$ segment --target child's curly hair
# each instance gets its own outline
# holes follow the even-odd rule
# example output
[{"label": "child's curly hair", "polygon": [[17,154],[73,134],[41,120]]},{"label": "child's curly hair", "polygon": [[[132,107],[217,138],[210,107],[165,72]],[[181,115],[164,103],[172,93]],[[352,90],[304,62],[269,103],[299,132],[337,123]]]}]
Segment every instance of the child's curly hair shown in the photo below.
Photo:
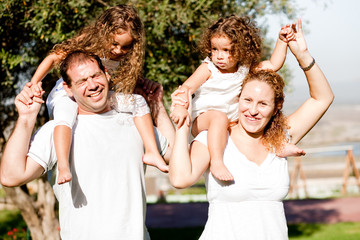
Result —
[{"label": "child's curly hair", "polygon": [[126,93],[132,93],[138,80],[142,75],[142,71],[144,55],[145,43],[144,28],[140,18],[135,8],[124,4],[121,4],[108,9],[101,14],[94,23],[82,29],[78,35],[60,44],[55,45],[51,52],[61,56],[61,61],[65,58],[68,53],[80,50],[95,54],[101,57],[106,57],[108,53],[108,47],[111,43],[113,37],[112,35],[120,32],[128,31],[133,38],[133,42],[130,51],[121,58],[119,66],[113,75],[112,81],[116,91]]},{"label": "child's curly hair", "polygon": [[199,44],[200,50],[204,55],[211,58],[211,38],[218,36],[226,36],[231,40],[232,44],[231,54],[234,59],[238,62],[238,66],[241,65],[251,67],[258,63],[260,59],[261,53],[261,44],[262,40],[260,36],[260,30],[256,27],[255,23],[251,21],[249,17],[239,17],[235,15],[231,15],[226,17],[221,18],[208,28],[205,31]]},{"label": "child's curly hair", "polygon": [[259,81],[264,82],[269,85],[274,92],[274,108],[275,113],[264,129],[264,133],[262,137],[263,144],[271,151],[275,151],[277,153],[281,151],[285,143],[288,142],[287,130],[289,129],[286,116],[282,113],[282,109],[285,97],[284,92],[284,88],[285,84],[281,76],[275,72],[271,70],[263,70],[255,72],[250,71],[243,81],[242,85],[242,89],[250,82],[255,80]]}]

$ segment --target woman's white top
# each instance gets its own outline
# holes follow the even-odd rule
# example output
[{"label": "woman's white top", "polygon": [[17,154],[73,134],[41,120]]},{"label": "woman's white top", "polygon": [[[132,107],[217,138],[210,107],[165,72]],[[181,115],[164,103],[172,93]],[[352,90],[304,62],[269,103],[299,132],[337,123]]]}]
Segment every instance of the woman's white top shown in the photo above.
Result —
[{"label": "woman's white top", "polygon": [[211,73],[210,78],[204,83],[200,87],[195,93],[195,96],[192,103],[193,105],[192,115],[194,120],[200,114],[209,110],[217,110],[226,113],[230,121],[236,121],[238,118],[238,97],[240,93],[241,87],[242,82],[249,70],[247,67],[241,66],[238,69],[235,73],[221,73],[218,68],[214,65],[212,61],[207,57],[203,62],[207,63],[209,69]]},{"label": "woman's white top", "polygon": [[[247,159],[238,149],[228,135],[228,141],[224,153],[224,163],[234,177],[234,182],[227,182],[216,180],[208,170],[204,173],[209,205],[208,219],[204,230],[200,238],[202,240],[217,240],[221,239],[232,240],[239,239],[250,240],[279,240],[288,239],[287,226],[282,200],[286,197],[289,187],[289,180],[287,160],[284,158],[280,158],[270,152],[263,163],[259,166],[255,163]],[[207,146],[207,132],[203,131],[194,139]]]}]

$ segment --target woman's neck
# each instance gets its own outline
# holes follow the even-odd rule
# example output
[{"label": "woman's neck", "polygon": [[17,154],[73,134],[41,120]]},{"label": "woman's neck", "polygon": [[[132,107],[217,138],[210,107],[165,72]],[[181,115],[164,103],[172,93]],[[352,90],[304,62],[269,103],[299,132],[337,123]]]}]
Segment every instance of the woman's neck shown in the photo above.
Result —
[{"label": "woman's neck", "polygon": [[253,134],[246,131],[242,127],[239,123],[237,125],[231,128],[230,131],[230,136],[233,142],[241,153],[245,155],[247,158],[249,160],[256,163],[257,165],[261,165],[261,164],[265,159],[268,153],[268,149],[266,148],[262,142],[262,133]]}]

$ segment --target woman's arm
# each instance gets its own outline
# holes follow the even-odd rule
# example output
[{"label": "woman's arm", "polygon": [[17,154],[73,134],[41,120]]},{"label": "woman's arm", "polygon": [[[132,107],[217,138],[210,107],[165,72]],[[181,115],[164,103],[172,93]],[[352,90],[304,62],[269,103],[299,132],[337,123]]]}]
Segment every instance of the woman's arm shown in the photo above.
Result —
[{"label": "woman's arm", "polygon": [[[208,68],[208,63],[202,63],[190,77],[185,81],[183,85],[172,94],[172,98],[177,98],[181,101],[181,105],[173,105],[170,116],[174,123],[177,124],[177,128],[180,128],[184,123],[188,117],[187,112],[188,105],[191,100],[192,99],[188,97],[188,93],[190,93],[190,96],[205,82],[208,80],[211,74],[210,70]],[[188,126],[191,123],[187,122]]]},{"label": "woman's arm", "polygon": [[[196,183],[208,167],[210,162],[210,157],[207,146],[195,140],[191,145],[189,153],[189,145],[188,141],[189,131],[190,127],[185,124],[184,123],[182,127],[176,130],[175,138],[175,142],[170,160],[169,169],[169,178],[172,185],[177,188],[185,188],[190,186]],[[190,102],[188,111],[191,115],[191,102]]]},{"label": "woman's arm", "polygon": [[296,34],[296,40],[288,42],[291,51],[294,55],[299,63],[301,68],[303,69],[306,76],[309,88],[310,97],[302,104],[302,106],[289,116],[290,133],[292,137],[292,143],[296,144],[298,142],[303,138],[320,119],[329,107],[334,99],[334,95],[328,82],[325,76],[309,52],[303,35],[301,20],[298,20],[298,31]]}]

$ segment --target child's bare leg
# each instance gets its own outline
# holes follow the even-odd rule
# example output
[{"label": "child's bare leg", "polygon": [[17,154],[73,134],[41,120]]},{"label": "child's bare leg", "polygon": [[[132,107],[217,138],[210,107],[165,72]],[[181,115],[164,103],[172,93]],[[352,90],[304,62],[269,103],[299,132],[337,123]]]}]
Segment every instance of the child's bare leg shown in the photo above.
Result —
[{"label": "child's bare leg", "polygon": [[163,172],[168,172],[169,169],[163,158],[161,156],[158,150],[155,138],[155,135],[152,120],[150,114],[146,114],[146,115],[139,117],[134,117],[134,122],[137,128],[144,143],[145,151],[144,157],[143,158],[143,162],[146,164],[151,165],[156,167]]},{"label": "child's bare leg", "polygon": [[58,161],[58,168],[59,172],[58,179],[58,184],[62,184],[71,181],[72,177],[69,166],[69,154],[71,145],[72,135],[72,130],[68,126],[62,125],[57,125],[54,130],[54,143],[57,157]]},{"label": "child's bare leg", "polygon": [[218,111],[209,111],[198,116],[194,123],[193,128],[194,129],[193,133],[198,133],[203,130],[208,130],[208,135],[207,139],[210,156],[210,170],[214,177],[220,180],[225,181],[233,181],[233,176],[224,164],[223,159],[223,155],[224,151],[227,141],[227,130],[229,121],[225,113]]},{"label": "child's bare leg", "polygon": [[305,151],[302,149],[298,147],[294,144],[288,143],[286,143],[281,150],[281,151],[277,153],[277,156],[282,157],[298,156],[302,156],[305,155]]}]

